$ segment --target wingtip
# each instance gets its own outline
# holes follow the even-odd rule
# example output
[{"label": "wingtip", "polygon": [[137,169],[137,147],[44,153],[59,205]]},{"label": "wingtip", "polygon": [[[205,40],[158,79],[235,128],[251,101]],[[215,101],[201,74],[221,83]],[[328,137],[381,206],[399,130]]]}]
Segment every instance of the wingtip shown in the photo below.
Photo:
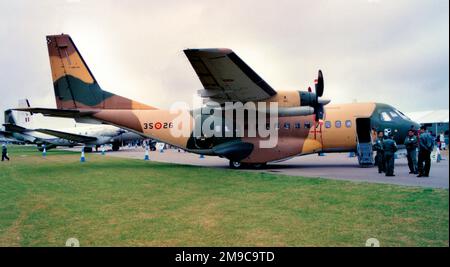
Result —
[{"label": "wingtip", "polygon": [[189,48],[183,50],[185,54],[196,53],[206,52],[210,53],[214,53],[229,54],[233,52],[232,49],[226,48],[192,48],[194,49]]},{"label": "wingtip", "polygon": [[60,34],[52,34],[46,35],[46,38],[61,37],[69,37],[70,39],[70,35],[68,34],[62,33]]}]

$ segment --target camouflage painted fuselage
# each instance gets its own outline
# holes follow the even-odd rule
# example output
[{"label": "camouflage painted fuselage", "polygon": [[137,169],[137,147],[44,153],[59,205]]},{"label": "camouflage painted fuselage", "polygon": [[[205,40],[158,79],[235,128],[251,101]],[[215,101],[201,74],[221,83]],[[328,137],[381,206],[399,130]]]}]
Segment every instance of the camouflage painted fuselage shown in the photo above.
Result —
[{"label": "camouflage painted fuselage", "polygon": [[[358,118],[367,118],[371,120],[371,127],[380,130],[388,128],[396,133],[394,137],[398,144],[402,144],[408,130],[413,125],[417,127],[416,123],[403,118],[394,121],[384,122],[379,119],[381,110],[396,110],[388,105],[373,103],[358,103],[354,104],[327,105],[324,119],[316,123],[313,116],[278,117],[278,140],[276,146],[272,148],[260,148],[260,137],[233,137],[223,137],[195,138],[192,133],[189,137],[174,137],[171,132],[172,128],[168,125],[173,125],[178,114],[172,114],[166,110],[92,110],[90,117],[111,124],[126,128],[144,134],[149,137],[195,153],[222,156],[232,159],[237,159],[245,163],[262,163],[286,159],[294,156],[322,152],[340,152],[357,151],[357,134],[356,127]],[[193,132],[196,122],[192,116],[184,123],[189,126],[189,131]],[[228,146],[232,151],[228,153],[223,152]]]},{"label": "camouflage painted fuselage", "polygon": [[[325,151],[330,152],[337,152],[356,151],[358,139],[356,127],[358,118],[365,118],[370,119],[370,127],[380,130],[388,128],[397,134],[396,141],[401,145],[406,135],[406,131],[415,123],[399,114],[389,121],[380,115],[384,112],[398,112],[393,108],[385,104],[367,103],[357,103],[326,106],[324,119],[316,122],[314,115],[278,117],[278,140],[275,146],[271,148],[264,148],[260,146],[261,136],[249,137],[244,133],[244,137],[211,137],[207,138],[195,137],[192,133],[196,122],[192,115],[185,119],[184,124],[192,134],[179,137],[172,134],[172,127],[177,127],[175,120],[180,115],[166,110],[161,110],[102,90],[68,35],[56,35],[47,37],[57,107],[61,110],[76,110],[81,112],[75,115],[80,119],[85,118],[93,119],[141,133],[149,137],[195,153],[221,156],[246,163],[263,163],[285,159],[298,155],[303,155]],[[282,108],[298,107],[302,105],[302,97],[300,93],[295,91],[280,92],[263,101],[267,103],[275,102]],[[380,116],[385,119],[381,121]]]}]

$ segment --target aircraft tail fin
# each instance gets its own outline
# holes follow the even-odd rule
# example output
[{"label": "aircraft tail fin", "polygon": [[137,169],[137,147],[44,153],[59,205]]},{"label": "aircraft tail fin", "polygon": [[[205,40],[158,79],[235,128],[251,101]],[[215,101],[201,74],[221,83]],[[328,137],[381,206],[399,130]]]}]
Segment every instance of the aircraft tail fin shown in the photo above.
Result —
[{"label": "aircraft tail fin", "polygon": [[103,90],[101,88],[69,35],[62,34],[60,35],[51,35],[46,37],[49,55],[57,107],[59,109],[157,109],[155,108]]},{"label": "aircraft tail fin", "polygon": [[21,108],[28,108],[30,107],[30,103],[28,99],[20,99],[18,102],[18,107]]},{"label": "aircraft tail fin", "polygon": [[12,113],[12,110],[10,109],[4,111],[4,123],[7,124],[16,124],[16,121]]},{"label": "aircraft tail fin", "polygon": [[25,128],[32,128],[32,113],[25,111],[17,111],[9,109],[4,111],[4,120],[5,124],[14,125]]}]

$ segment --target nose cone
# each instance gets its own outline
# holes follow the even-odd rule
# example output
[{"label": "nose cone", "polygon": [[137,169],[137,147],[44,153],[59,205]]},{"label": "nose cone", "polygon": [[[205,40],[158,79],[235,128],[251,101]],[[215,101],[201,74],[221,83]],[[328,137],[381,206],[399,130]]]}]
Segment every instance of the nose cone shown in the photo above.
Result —
[{"label": "nose cone", "polygon": [[410,121],[412,122],[412,126],[414,126],[414,129],[418,130],[421,126],[422,125],[414,121]]},{"label": "nose cone", "polygon": [[372,122],[372,126],[379,130],[383,131],[387,129],[387,131],[392,133],[395,141],[399,144],[403,144],[404,141],[410,129],[418,130],[420,128],[420,124],[413,121],[401,112],[389,105],[380,103],[377,103],[374,111],[371,117]]}]

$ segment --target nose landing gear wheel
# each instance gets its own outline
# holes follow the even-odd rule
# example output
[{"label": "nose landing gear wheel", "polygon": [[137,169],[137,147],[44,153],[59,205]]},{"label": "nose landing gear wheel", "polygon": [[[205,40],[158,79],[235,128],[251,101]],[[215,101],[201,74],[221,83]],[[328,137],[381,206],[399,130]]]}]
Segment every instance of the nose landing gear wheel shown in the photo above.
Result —
[{"label": "nose landing gear wheel", "polygon": [[242,163],[238,161],[234,161],[230,160],[229,165],[231,169],[240,169],[242,167]]}]

